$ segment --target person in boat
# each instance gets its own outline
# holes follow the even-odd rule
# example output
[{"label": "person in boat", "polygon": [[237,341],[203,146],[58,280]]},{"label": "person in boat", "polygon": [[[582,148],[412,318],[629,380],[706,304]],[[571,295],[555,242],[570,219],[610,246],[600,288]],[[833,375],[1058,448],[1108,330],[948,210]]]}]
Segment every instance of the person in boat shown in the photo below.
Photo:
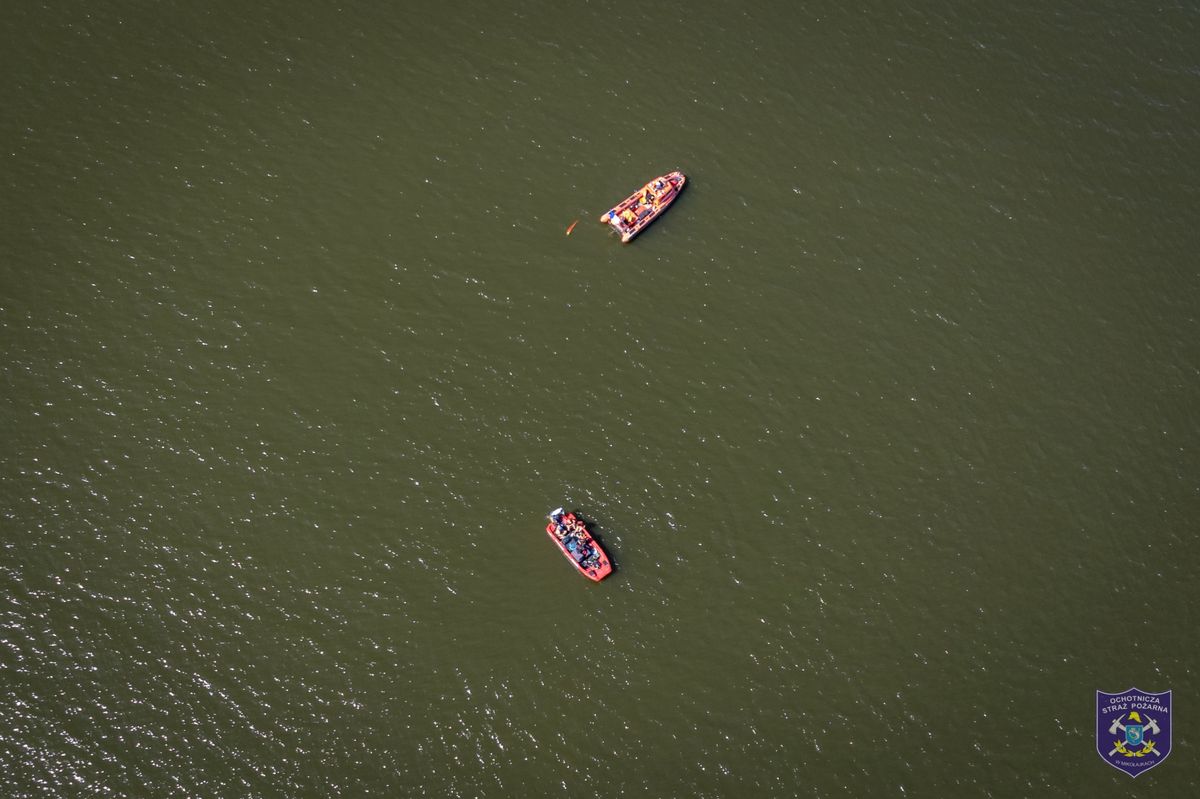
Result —
[{"label": "person in boat", "polygon": [[587,543],[580,541],[573,553],[578,563],[585,563],[592,554],[592,548]]},{"label": "person in boat", "polygon": [[636,217],[632,209],[633,208],[627,208],[622,212],[621,217],[627,225],[633,225],[636,219]]},{"label": "person in boat", "polygon": [[589,548],[576,538],[571,536],[566,542],[565,545],[572,558],[579,563],[583,563],[590,553]]}]

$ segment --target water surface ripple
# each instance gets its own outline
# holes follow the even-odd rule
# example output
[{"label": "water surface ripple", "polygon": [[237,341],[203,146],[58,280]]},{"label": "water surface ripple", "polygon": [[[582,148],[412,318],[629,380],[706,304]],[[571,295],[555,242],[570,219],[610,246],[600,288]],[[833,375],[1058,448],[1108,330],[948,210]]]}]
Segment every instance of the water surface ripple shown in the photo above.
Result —
[{"label": "water surface ripple", "polygon": [[[1138,688],[1195,695],[1197,648],[1178,626],[1197,613],[1198,365],[1196,7],[1053,2],[750,10],[714,3],[451,3],[436,8],[209,4],[21,5],[0,34],[3,235],[0,239],[0,421],[0,791],[6,796],[923,796],[1126,795],[1129,784],[1092,754],[1092,692]],[[646,178],[679,167],[692,179],[680,202],[630,247],[607,236],[594,217]],[[573,573],[541,533],[543,513],[560,503],[582,510],[615,559],[617,574],[595,587]],[[1200,792],[1184,725],[1173,757],[1149,778],[1162,797]]]}]

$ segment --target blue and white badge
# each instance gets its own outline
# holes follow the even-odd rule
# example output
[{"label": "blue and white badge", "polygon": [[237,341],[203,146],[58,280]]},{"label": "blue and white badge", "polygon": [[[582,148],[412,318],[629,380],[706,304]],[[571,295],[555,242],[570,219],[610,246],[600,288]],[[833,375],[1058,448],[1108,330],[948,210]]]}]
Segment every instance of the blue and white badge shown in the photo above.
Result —
[{"label": "blue and white badge", "polygon": [[1172,692],[1151,693],[1132,688],[1120,693],[1096,692],[1096,748],[1101,757],[1110,765],[1134,777],[1158,765],[1169,755],[1171,747],[1171,704]]}]

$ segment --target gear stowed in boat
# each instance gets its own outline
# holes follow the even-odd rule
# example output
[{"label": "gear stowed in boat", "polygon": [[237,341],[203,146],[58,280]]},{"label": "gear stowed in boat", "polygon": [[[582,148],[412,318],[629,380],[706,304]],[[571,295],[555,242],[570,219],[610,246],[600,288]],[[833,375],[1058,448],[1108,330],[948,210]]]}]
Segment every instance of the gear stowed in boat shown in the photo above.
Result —
[{"label": "gear stowed in boat", "polygon": [[678,170],[654,179],[601,216],[600,221],[613,227],[621,236],[622,243],[626,243],[639,233],[664,211],[676,199],[688,179]]},{"label": "gear stowed in boat", "polygon": [[612,566],[608,556],[587,530],[585,523],[573,513],[565,511],[560,507],[551,512],[546,532],[580,573],[597,583],[612,572]]}]

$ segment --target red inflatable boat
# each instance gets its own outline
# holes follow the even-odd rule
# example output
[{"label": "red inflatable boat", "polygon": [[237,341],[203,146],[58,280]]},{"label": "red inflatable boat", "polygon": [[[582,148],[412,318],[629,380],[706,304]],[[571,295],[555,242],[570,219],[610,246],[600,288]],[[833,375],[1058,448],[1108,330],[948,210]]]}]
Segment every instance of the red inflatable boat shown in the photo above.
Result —
[{"label": "red inflatable boat", "polygon": [[574,514],[559,508],[550,513],[546,532],[577,570],[592,581],[599,582],[612,572],[612,565],[608,556],[587,530],[585,523]]}]

